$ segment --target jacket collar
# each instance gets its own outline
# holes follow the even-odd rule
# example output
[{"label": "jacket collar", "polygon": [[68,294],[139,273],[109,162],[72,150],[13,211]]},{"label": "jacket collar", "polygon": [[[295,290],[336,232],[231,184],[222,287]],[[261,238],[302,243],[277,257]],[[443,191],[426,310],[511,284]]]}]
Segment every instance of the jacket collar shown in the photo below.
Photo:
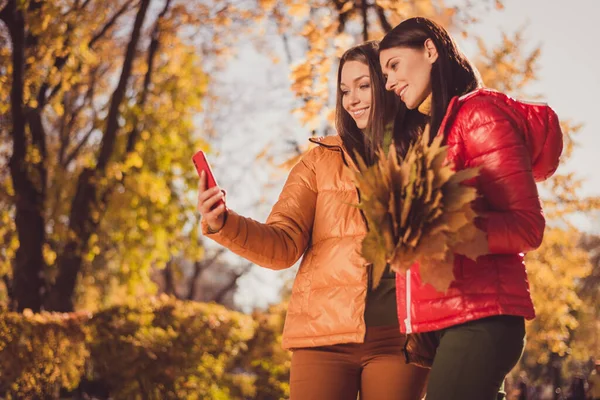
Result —
[{"label": "jacket collar", "polygon": [[309,138],[309,141],[322,147],[335,151],[341,151],[343,161],[345,165],[357,171],[359,170],[354,161],[343,144],[342,138],[338,135],[334,135],[330,136]]},{"label": "jacket collar", "polygon": [[310,138],[309,141],[311,142],[324,147],[328,148],[337,147],[341,147],[343,150],[343,142],[340,136],[338,135],[333,135],[331,136],[318,137]]}]

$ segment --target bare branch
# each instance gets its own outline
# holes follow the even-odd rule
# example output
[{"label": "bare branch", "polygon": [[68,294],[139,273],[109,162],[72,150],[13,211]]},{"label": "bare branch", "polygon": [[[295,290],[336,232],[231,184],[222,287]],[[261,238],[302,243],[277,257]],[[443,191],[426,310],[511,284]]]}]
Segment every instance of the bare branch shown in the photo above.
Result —
[{"label": "bare branch", "polygon": [[151,0],[142,0],[140,8],[135,21],[130,41],[127,48],[119,81],[113,93],[110,104],[105,131],[101,142],[101,146],[96,165],[97,170],[103,173],[105,170],[113,153],[119,126],[118,119],[120,114],[119,109],[125,94],[127,83],[130,77],[136,52],[137,45],[141,34],[141,30],[150,1]]},{"label": "bare branch", "polygon": [[[338,26],[337,30],[339,34],[345,31],[345,25],[352,12],[354,12],[355,6],[352,7],[348,10],[342,13],[341,11],[346,3],[346,1],[351,1],[355,0],[347,0],[345,1],[341,0],[334,0],[334,4],[338,12]],[[367,0],[363,0],[364,4]]]},{"label": "bare branch", "polygon": [[84,9],[88,6],[91,1],[92,0],[85,0],[83,4],[80,6],[79,10],[83,10]]},{"label": "bare branch", "polygon": [[[91,49],[98,40],[102,38],[111,27],[115,25],[119,17],[129,10],[129,7],[133,1],[128,1],[118,10],[96,35],[95,34],[87,45]],[[38,94],[38,107],[42,107],[50,101],[58,92],[62,86],[63,81],[61,80],[52,88],[49,95],[44,97],[49,87],[48,77],[42,85]],[[71,54],[69,51],[68,53],[55,59],[54,67],[60,72],[66,63]],[[72,30],[72,26],[68,25],[65,35],[68,35]],[[83,9],[88,3],[87,1],[82,6]],[[79,70],[81,70],[81,65],[79,65]],[[69,40],[67,40],[67,45],[69,44]]]},{"label": "bare branch", "polygon": [[[65,55],[56,57],[54,61],[54,66],[48,70],[48,73],[45,79],[38,92],[37,99],[39,110],[43,109],[46,103],[51,97],[46,95],[47,92],[50,85],[49,79],[52,72],[56,67],[56,71],[61,71],[68,59],[70,52]],[[65,42],[65,47],[69,47],[71,40],[71,35],[73,31],[73,25],[68,22],[66,30],[64,34],[67,38]],[[62,84],[62,78],[61,81],[55,86],[60,87]],[[52,96],[58,91],[54,90],[52,92]]]},{"label": "bare branch", "polygon": [[361,7],[363,22],[363,41],[367,41],[369,39],[368,34],[369,23],[368,22],[368,5],[366,0],[362,0],[361,3]]},{"label": "bare branch", "polygon": [[220,248],[210,259],[199,261],[194,262],[194,272],[192,277],[190,281],[187,299],[192,301],[195,297],[197,292],[197,282],[200,275],[203,271],[211,267],[217,260],[226,250],[225,248]]},{"label": "bare branch", "polygon": [[96,127],[92,125],[92,126],[89,130],[81,140],[75,147],[67,157],[62,165],[65,168],[77,157],[79,153],[87,142],[91,136],[93,132],[97,129]]},{"label": "bare branch", "polygon": [[120,108],[132,70],[141,31],[151,0],[141,0],[141,4],[137,12],[118,83],[111,98],[105,130],[102,139],[95,169],[85,167],[79,176],[74,197],[72,201],[69,219],[69,228],[73,233],[72,237],[67,242],[57,260],[59,271],[46,303],[50,311],[71,311],[73,307],[73,296],[77,278],[81,270],[83,260],[82,255],[89,245],[89,238],[100,222],[94,212],[99,208],[97,195],[99,190],[97,177],[104,175],[109,162],[114,153],[119,125]]},{"label": "bare branch", "polygon": [[[172,0],[167,0],[163,9],[157,18],[151,35],[152,39],[148,50],[147,63],[148,67],[145,74],[142,88],[137,103],[140,107],[145,104],[149,90],[152,76],[155,57],[158,52],[160,41],[160,23],[168,11]],[[140,130],[136,116],[132,124],[132,129],[127,136],[127,142],[125,152],[123,157],[125,157],[134,151],[136,143],[138,139]],[[123,185],[127,175],[125,174],[119,181],[114,181],[107,188],[101,196],[100,205],[103,210],[102,217],[108,208],[107,205],[110,197],[115,188],[119,185]]]},{"label": "bare branch", "polygon": [[[157,18],[156,22],[155,22],[151,36],[152,38],[149,46],[147,58],[147,68],[138,102],[138,105],[143,106],[146,101],[152,79],[152,75],[154,71],[154,63],[156,54],[157,54],[160,43],[160,23],[167,13],[170,7],[172,0],[167,0],[163,9]],[[126,154],[130,153],[134,150],[139,134],[139,130],[137,121],[134,121],[132,130],[128,136],[126,148]]]},{"label": "bare branch", "polygon": [[376,4],[376,10],[379,20],[381,26],[385,33],[386,33],[392,30],[392,27],[387,18],[385,14],[385,10],[380,6]]},{"label": "bare branch", "polygon": [[94,44],[104,36],[109,29],[115,25],[117,21],[122,15],[128,11],[132,1],[129,1],[124,3],[122,7],[114,14],[100,30],[100,31],[93,36],[88,45],[89,49],[93,48]]},{"label": "bare branch", "polygon": [[234,273],[231,277],[230,281],[218,291],[215,295],[212,300],[217,303],[222,304],[226,295],[237,288],[238,283],[239,279],[249,271],[253,265],[252,263],[248,263],[239,271]]},{"label": "bare branch", "polygon": [[[63,168],[65,164],[65,157],[68,147],[70,144],[71,133],[77,120],[84,109],[88,108],[87,93],[83,100],[79,106],[73,108],[74,100],[71,100],[68,107],[64,107],[70,111],[64,113],[61,119],[61,123],[59,131],[60,147],[59,146],[58,164]],[[88,85],[88,90],[85,92],[89,93],[92,89],[93,83]],[[67,100],[65,94],[63,102],[66,106]]]}]

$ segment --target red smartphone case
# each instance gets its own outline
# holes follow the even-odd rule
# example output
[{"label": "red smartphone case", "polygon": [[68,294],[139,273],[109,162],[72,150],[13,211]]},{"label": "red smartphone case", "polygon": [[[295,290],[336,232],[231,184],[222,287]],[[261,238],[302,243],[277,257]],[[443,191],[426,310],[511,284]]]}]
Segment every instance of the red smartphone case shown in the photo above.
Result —
[{"label": "red smartphone case", "polygon": [[[192,159],[199,177],[202,171],[205,171],[207,185],[206,189],[212,188],[218,185],[215,178],[209,163],[204,152],[199,150],[192,158]],[[224,203],[222,200],[215,204],[214,208]]]}]

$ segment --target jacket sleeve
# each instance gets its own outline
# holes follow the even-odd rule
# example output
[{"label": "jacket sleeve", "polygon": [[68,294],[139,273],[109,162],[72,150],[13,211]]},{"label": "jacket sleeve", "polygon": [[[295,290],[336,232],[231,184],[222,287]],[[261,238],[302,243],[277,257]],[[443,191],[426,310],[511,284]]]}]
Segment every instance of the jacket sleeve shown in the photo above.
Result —
[{"label": "jacket sleeve", "polygon": [[307,248],[312,231],[317,195],[315,168],[315,148],[306,154],[292,169],[281,193],[268,218],[266,223],[261,223],[229,210],[225,224],[217,233],[209,233],[207,223],[202,220],[202,228],[203,234],[235,253],[262,267],[277,270],[288,268],[295,264]]},{"label": "jacket sleeve", "polygon": [[522,133],[517,123],[502,106],[484,98],[474,98],[467,101],[458,112],[456,123],[461,133],[465,157],[465,167],[482,167],[476,181],[476,185],[488,209],[481,220],[481,227],[487,232],[490,254],[514,254],[531,251],[539,247],[542,241],[545,227],[545,220],[532,171],[530,155]]}]

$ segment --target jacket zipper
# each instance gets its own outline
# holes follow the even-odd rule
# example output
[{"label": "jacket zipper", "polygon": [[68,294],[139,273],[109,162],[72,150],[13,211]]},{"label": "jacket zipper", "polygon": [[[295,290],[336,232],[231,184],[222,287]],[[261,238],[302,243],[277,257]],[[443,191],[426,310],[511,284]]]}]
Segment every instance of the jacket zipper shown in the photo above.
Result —
[{"label": "jacket zipper", "polygon": [[406,272],[406,289],[405,287],[406,293],[406,317],[404,320],[407,335],[408,334],[412,333],[411,318],[411,272],[409,268]]},{"label": "jacket zipper", "polygon": [[[337,149],[341,154],[343,163],[346,167],[351,168],[347,162],[343,148],[341,146],[333,145],[333,146],[322,144],[324,143],[314,142],[317,144],[326,148],[331,149]],[[369,265],[367,273],[367,290],[365,291],[364,302],[366,307],[367,300],[369,288],[371,284],[371,274],[372,276],[370,269],[373,267]],[[368,223],[366,218],[362,210],[359,210],[360,214],[365,225],[368,231]],[[356,188],[359,204],[361,200],[360,190]],[[363,343],[366,338],[366,322],[365,325],[365,332],[363,338]],[[364,319],[364,313],[363,316]]]}]

